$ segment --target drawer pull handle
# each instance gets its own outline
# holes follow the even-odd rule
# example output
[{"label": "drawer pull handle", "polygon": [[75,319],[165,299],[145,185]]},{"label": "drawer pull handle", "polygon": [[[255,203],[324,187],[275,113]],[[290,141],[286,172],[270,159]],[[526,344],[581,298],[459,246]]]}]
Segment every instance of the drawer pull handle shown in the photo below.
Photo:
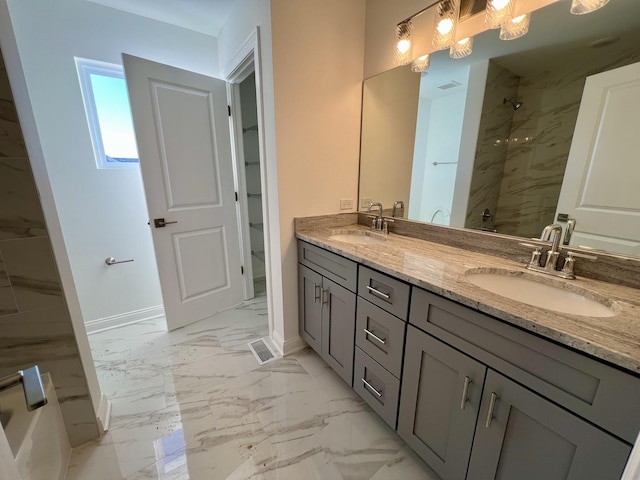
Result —
[{"label": "drawer pull handle", "polygon": [[465,376],[461,402],[460,406],[460,410],[464,410],[467,402],[468,402],[468,395],[469,387],[472,382],[472,381],[469,376]]},{"label": "drawer pull handle", "polygon": [[373,387],[370,383],[365,380],[367,379],[362,378],[362,381],[365,386],[374,393],[379,397],[377,398],[382,398],[383,394]]},{"label": "drawer pull handle", "polygon": [[388,300],[390,299],[390,295],[380,291],[372,287],[367,285],[366,287],[369,291],[371,293],[381,297]]},{"label": "drawer pull handle", "polygon": [[379,337],[375,334],[366,328],[364,328],[364,332],[368,335],[372,337],[383,345],[387,344],[386,343],[386,340]]},{"label": "drawer pull handle", "polygon": [[494,412],[496,400],[499,398],[497,394],[493,392],[491,394],[489,407],[485,424],[486,428],[490,428],[492,421],[494,417]]},{"label": "drawer pull handle", "polygon": [[317,303],[320,299],[320,285],[314,283],[314,295],[315,293],[314,303]]}]

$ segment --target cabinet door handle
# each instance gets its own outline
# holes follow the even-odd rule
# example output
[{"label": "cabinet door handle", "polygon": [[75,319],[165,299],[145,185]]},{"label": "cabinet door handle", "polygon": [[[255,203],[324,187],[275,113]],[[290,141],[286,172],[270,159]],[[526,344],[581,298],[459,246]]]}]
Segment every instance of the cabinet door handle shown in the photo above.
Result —
[{"label": "cabinet door handle", "polygon": [[367,285],[366,287],[370,293],[381,297],[388,300],[389,298],[390,300],[390,295],[380,291],[372,287]]},{"label": "cabinet door handle", "polygon": [[493,420],[494,416],[494,412],[496,400],[499,398],[497,394],[493,392],[491,394],[489,407],[486,420],[485,425],[486,428],[490,428],[492,420]]},{"label": "cabinet door handle", "polygon": [[366,328],[364,328],[364,330],[365,334],[370,336],[379,342],[383,345],[387,344],[386,343],[386,340],[379,337],[375,334]]},{"label": "cabinet door handle", "polygon": [[469,387],[472,382],[472,381],[469,376],[465,376],[460,407],[460,410],[464,410],[467,402],[468,400],[468,393]]},{"label": "cabinet door handle", "polygon": [[382,398],[383,394],[373,387],[370,383],[365,380],[367,379],[362,378],[362,381],[364,385],[376,395],[379,397],[377,398]]},{"label": "cabinet door handle", "polygon": [[317,303],[320,299],[320,285],[314,283],[314,293],[315,297],[314,299],[314,303]]},{"label": "cabinet door handle", "polygon": [[322,304],[323,306],[326,305],[328,306],[329,300],[329,289],[323,289],[322,292],[322,296],[323,296],[322,300]]}]

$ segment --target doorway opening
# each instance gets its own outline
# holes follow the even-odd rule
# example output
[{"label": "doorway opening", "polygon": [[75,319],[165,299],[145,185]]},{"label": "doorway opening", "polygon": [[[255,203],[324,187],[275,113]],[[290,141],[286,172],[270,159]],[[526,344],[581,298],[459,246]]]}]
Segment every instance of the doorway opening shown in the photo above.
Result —
[{"label": "doorway opening", "polygon": [[258,296],[266,294],[266,284],[264,226],[261,178],[260,153],[256,93],[255,72],[253,72],[237,85],[237,103],[236,110],[240,112],[241,141],[238,145],[239,157],[242,157],[244,183],[246,187],[247,197],[247,206],[248,240],[250,255],[250,268],[247,269],[246,282],[252,284],[254,296]]}]

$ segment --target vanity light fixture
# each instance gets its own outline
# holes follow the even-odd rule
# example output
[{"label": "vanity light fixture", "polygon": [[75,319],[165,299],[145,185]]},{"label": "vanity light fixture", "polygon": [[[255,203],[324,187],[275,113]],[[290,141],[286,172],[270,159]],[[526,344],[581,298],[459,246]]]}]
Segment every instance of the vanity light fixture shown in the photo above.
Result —
[{"label": "vanity light fixture", "polygon": [[466,57],[472,53],[473,41],[473,37],[467,37],[458,41],[451,45],[449,57],[453,59],[458,59]]},{"label": "vanity light fixture", "polygon": [[429,69],[430,65],[430,55],[426,54],[415,59],[411,64],[411,70],[416,73],[421,73],[425,72]]},{"label": "vanity light fixture", "polygon": [[514,9],[514,0],[488,0],[486,5],[485,16],[485,26],[490,29],[499,28],[504,23],[513,17]]},{"label": "vanity light fixture", "polygon": [[400,23],[396,27],[396,44],[394,54],[394,58],[396,65],[405,65],[411,62],[412,58],[412,39],[413,25],[410,18]]},{"label": "vanity light fixture", "polygon": [[511,40],[519,38],[523,36],[528,32],[530,23],[530,14],[528,13],[511,19],[502,24],[499,38],[502,40]]},{"label": "vanity light fixture", "polygon": [[572,0],[570,12],[575,15],[580,15],[592,12],[606,5],[610,0]]},{"label": "vanity light fixture", "polygon": [[436,9],[434,35],[432,43],[435,48],[439,50],[451,47],[454,42],[460,4],[460,0],[443,0],[437,5]]}]

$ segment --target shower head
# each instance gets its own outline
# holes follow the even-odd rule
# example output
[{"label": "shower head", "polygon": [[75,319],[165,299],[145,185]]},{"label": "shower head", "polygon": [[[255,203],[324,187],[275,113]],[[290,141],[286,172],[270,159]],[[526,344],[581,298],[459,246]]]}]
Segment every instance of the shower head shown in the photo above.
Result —
[{"label": "shower head", "polygon": [[503,101],[503,105],[509,103],[515,111],[522,107],[523,103],[524,102],[515,101],[511,99],[504,98]]}]

